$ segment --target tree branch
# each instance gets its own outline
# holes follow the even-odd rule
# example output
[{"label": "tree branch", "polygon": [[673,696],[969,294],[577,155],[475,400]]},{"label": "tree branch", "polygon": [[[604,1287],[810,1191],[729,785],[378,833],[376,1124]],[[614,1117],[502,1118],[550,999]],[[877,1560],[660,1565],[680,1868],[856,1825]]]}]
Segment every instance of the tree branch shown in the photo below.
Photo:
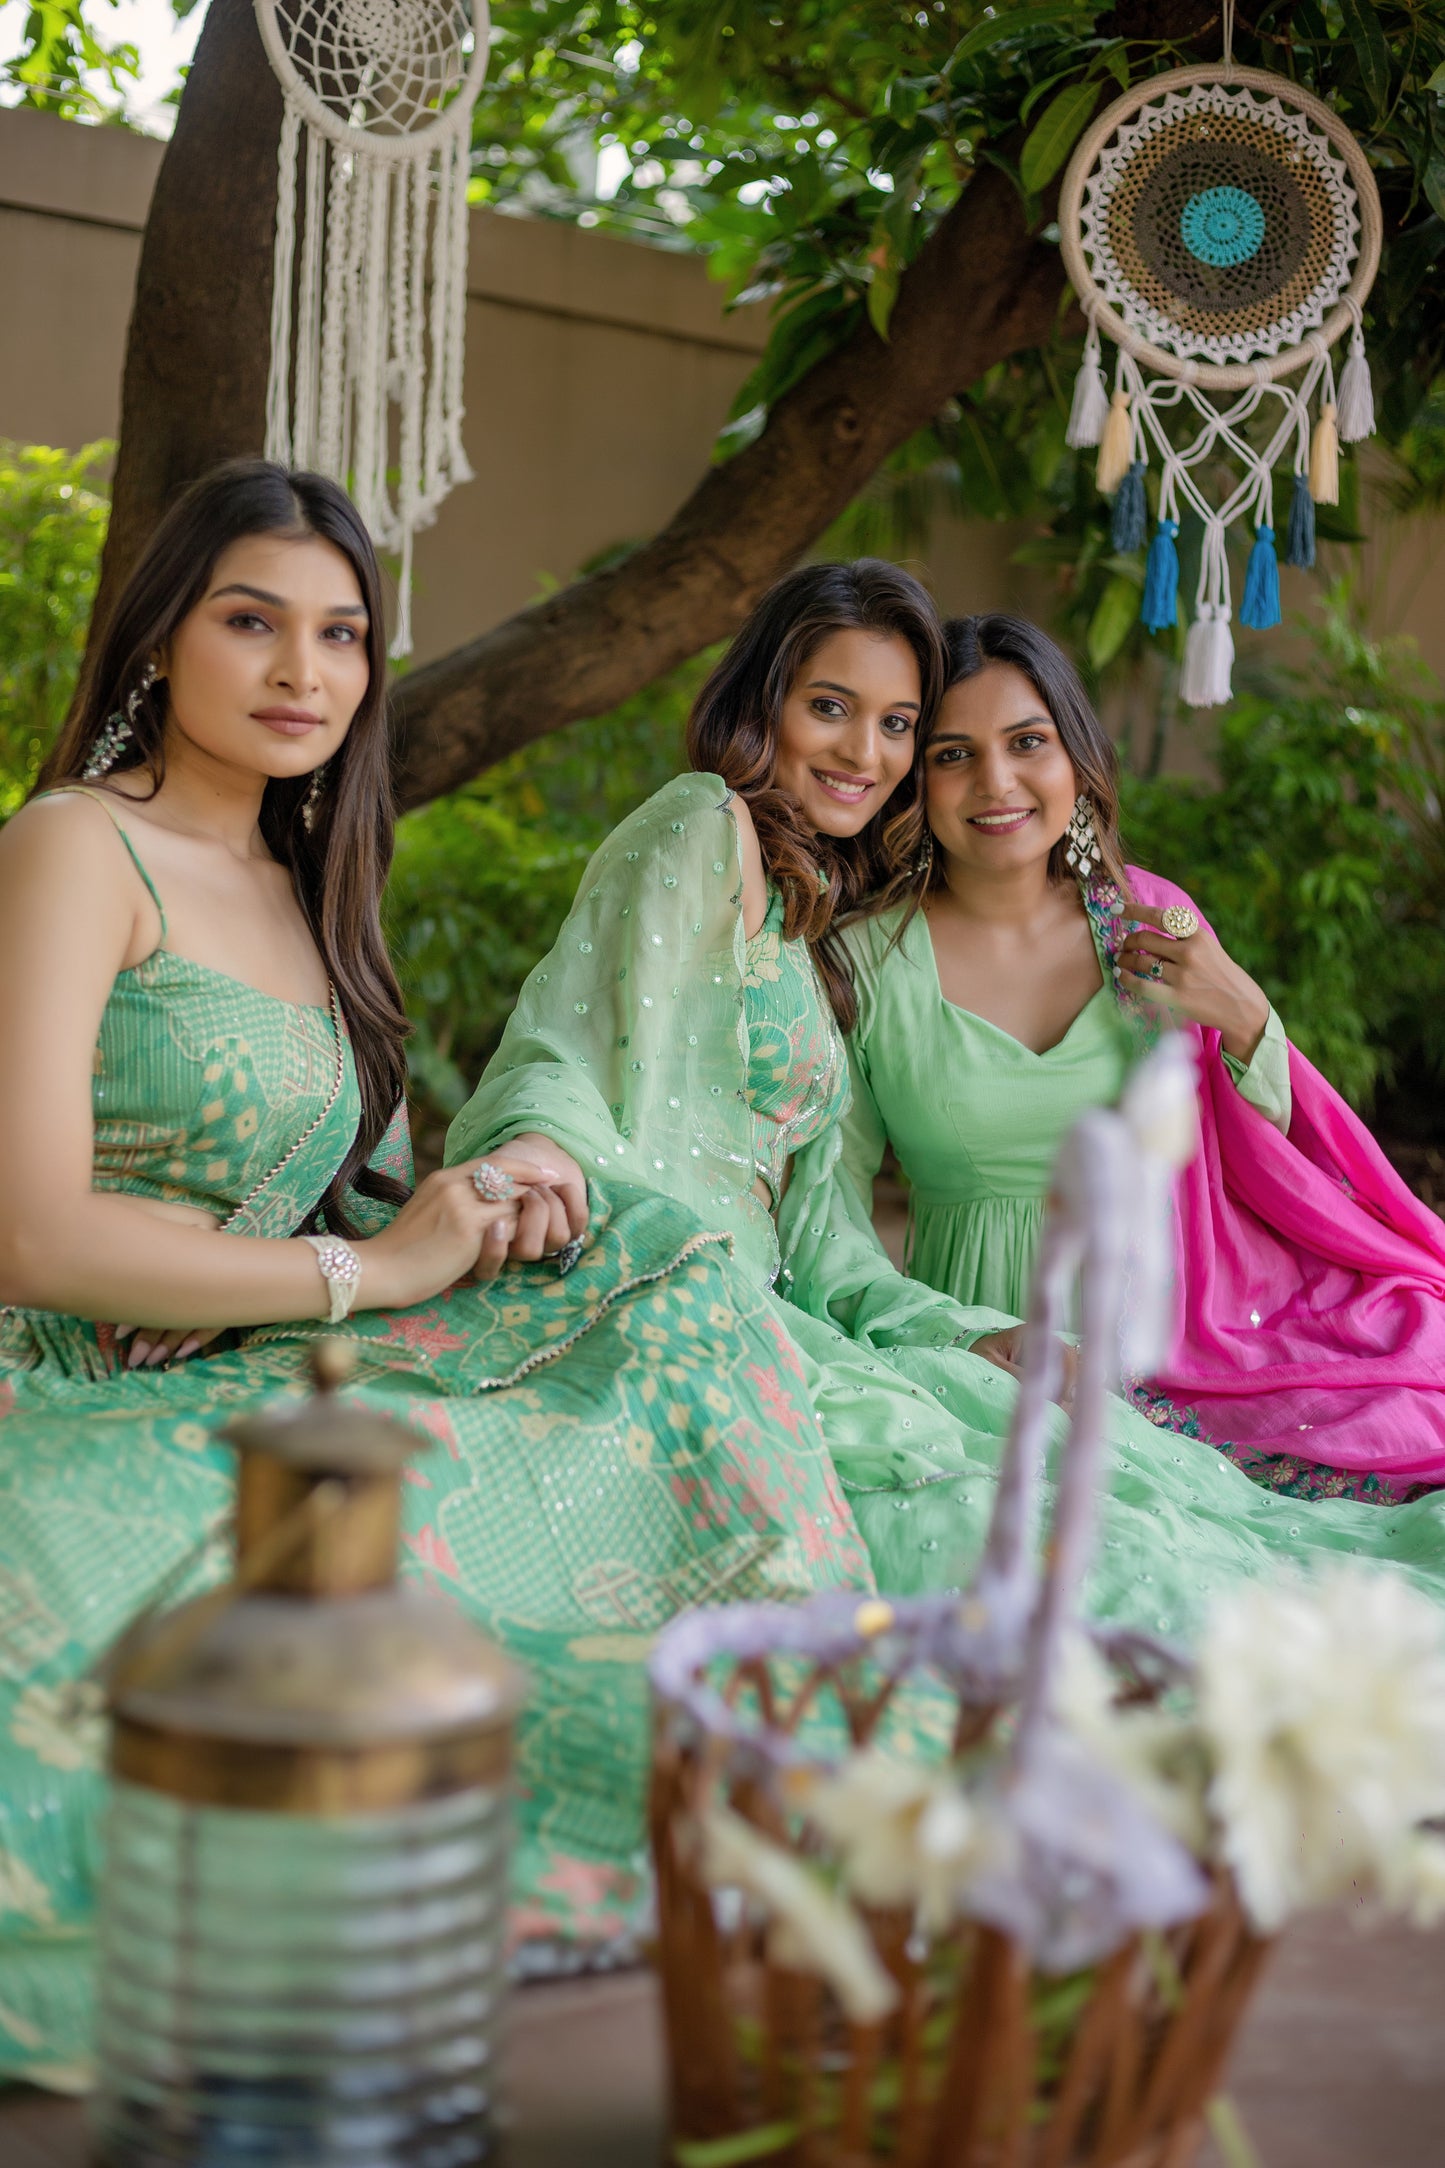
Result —
[{"label": "tree branch", "polygon": [[903,277],[886,344],[866,325],[777,403],[761,436],[724,465],[712,468],[662,532],[621,565],[580,581],[403,680],[397,690],[397,778],[402,802],[410,807],[451,789],[519,746],[580,717],[601,713],[710,642],[732,632],[762,591],[793,564],[854,497],[889,454],[998,360],[1050,336],[1065,285],[1058,253],[1026,232],[1018,193],[1005,175],[990,167],[972,181]]}]

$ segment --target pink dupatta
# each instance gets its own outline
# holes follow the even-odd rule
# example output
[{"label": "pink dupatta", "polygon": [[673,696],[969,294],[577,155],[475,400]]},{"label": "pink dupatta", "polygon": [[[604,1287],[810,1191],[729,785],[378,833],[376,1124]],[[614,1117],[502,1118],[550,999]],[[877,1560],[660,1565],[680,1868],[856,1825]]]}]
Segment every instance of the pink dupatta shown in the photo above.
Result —
[{"label": "pink dupatta", "polygon": [[[1287,1138],[1239,1094],[1220,1053],[1220,1033],[1188,1024],[1199,1067],[1202,1142],[1178,1189],[1177,1268],[1183,1295],[1178,1340],[1168,1366],[1149,1386],[1196,1420],[1207,1438],[1380,1477],[1398,1491],[1417,1483],[1445,1483],[1445,1224],[1413,1195],[1363,1124],[1297,1049],[1289,1047],[1293,1115]],[[1131,866],[1128,877],[1138,902],[1159,907],[1191,900],[1173,884]],[[1116,942],[1129,923],[1127,907],[1113,922]]]}]

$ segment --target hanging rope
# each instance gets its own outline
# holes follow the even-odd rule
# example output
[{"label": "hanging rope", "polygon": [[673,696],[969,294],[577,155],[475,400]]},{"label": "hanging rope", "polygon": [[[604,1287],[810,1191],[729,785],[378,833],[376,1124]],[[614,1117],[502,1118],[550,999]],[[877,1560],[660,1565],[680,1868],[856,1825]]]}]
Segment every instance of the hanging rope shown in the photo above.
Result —
[{"label": "hanging rope", "polygon": [[412,543],[454,486],[473,477],[462,442],[471,114],[485,74],[489,29],[486,0],[254,0],[264,44],[283,91],[266,432],[266,455],[288,464],[312,465],[348,486],[375,541],[401,558],[394,658],[410,652]]}]

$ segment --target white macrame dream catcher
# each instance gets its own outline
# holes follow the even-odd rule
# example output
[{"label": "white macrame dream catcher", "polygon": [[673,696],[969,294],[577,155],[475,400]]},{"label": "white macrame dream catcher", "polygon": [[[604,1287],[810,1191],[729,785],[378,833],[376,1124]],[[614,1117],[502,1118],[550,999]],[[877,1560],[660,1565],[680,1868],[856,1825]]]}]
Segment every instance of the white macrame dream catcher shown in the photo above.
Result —
[{"label": "white macrame dream catcher", "polygon": [[392,655],[409,653],[412,543],[454,485],[472,478],[461,440],[471,114],[486,70],[489,30],[486,0],[254,0],[266,52],[283,89],[266,438],[267,457],[324,472],[347,485],[375,541],[401,558],[398,620]]},{"label": "white macrame dream catcher", "polygon": [[[1201,562],[1180,687],[1184,702],[1201,708],[1229,700],[1233,651],[1226,530],[1246,518],[1255,528],[1239,619],[1261,630],[1281,621],[1273,499],[1276,466],[1287,460],[1293,475],[1285,561],[1313,565],[1316,504],[1338,503],[1338,446],[1374,433],[1373,399],[1360,314],[1380,261],[1381,217],[1373,175],[1355,137],[1326,105],[1279,76],[1231,64],[1227,46],[1224,66],[1181,68],[1138,84],[1106,110],[1083,137],[1064,176],[1060,212],[1062,255],[1089,326],[1066,438],[1071,447],[1099,446],[1098,486],[1113,499],[1112,539],[1120,552],[1141,548],[1149,525],[1144,476],[1152,459],[1159,467],[1158,518],[1147,558],[1140,619],[1153,632],[1177,622],[1179,566],[1175,540],[1186,507],[1204,525]],[[1203,482],[1223,461],[1241,477],[1220,503],[1208,501]],[[1112,400],[1102,372],[1102,336],[1118,348]],[[1330,350],[1348,330],[1351,346],[1337,389]]]}]

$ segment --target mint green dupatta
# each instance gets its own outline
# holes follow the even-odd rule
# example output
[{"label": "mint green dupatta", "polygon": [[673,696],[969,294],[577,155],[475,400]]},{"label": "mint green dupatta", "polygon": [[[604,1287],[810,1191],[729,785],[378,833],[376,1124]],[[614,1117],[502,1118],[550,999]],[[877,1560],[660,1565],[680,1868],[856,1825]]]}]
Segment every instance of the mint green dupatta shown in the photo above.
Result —
[{"label": "mint green dupatta", "polygon": [[797,1153],[776,1225],[754,1191],[753,1129],[746,1087],[748,1051],[739,844],[728,789],[716,775],[688,774],[675,778],[620,825],[594,855],[554,947],[530,975],[485,1076],[447,1135],[448,1162],[486,1153],[510,1137],[532,1129],[554,1137],[591,1176],[616,1175],[664,1192],[732,1239],[736,1260],[805,1314],[868,1346],[933,1348],[964,1342],[1010,1321],[991,1311],[970,1310],[896,1273],[876,1243],[865,1207],[841,1171],[837,1123]]}]

